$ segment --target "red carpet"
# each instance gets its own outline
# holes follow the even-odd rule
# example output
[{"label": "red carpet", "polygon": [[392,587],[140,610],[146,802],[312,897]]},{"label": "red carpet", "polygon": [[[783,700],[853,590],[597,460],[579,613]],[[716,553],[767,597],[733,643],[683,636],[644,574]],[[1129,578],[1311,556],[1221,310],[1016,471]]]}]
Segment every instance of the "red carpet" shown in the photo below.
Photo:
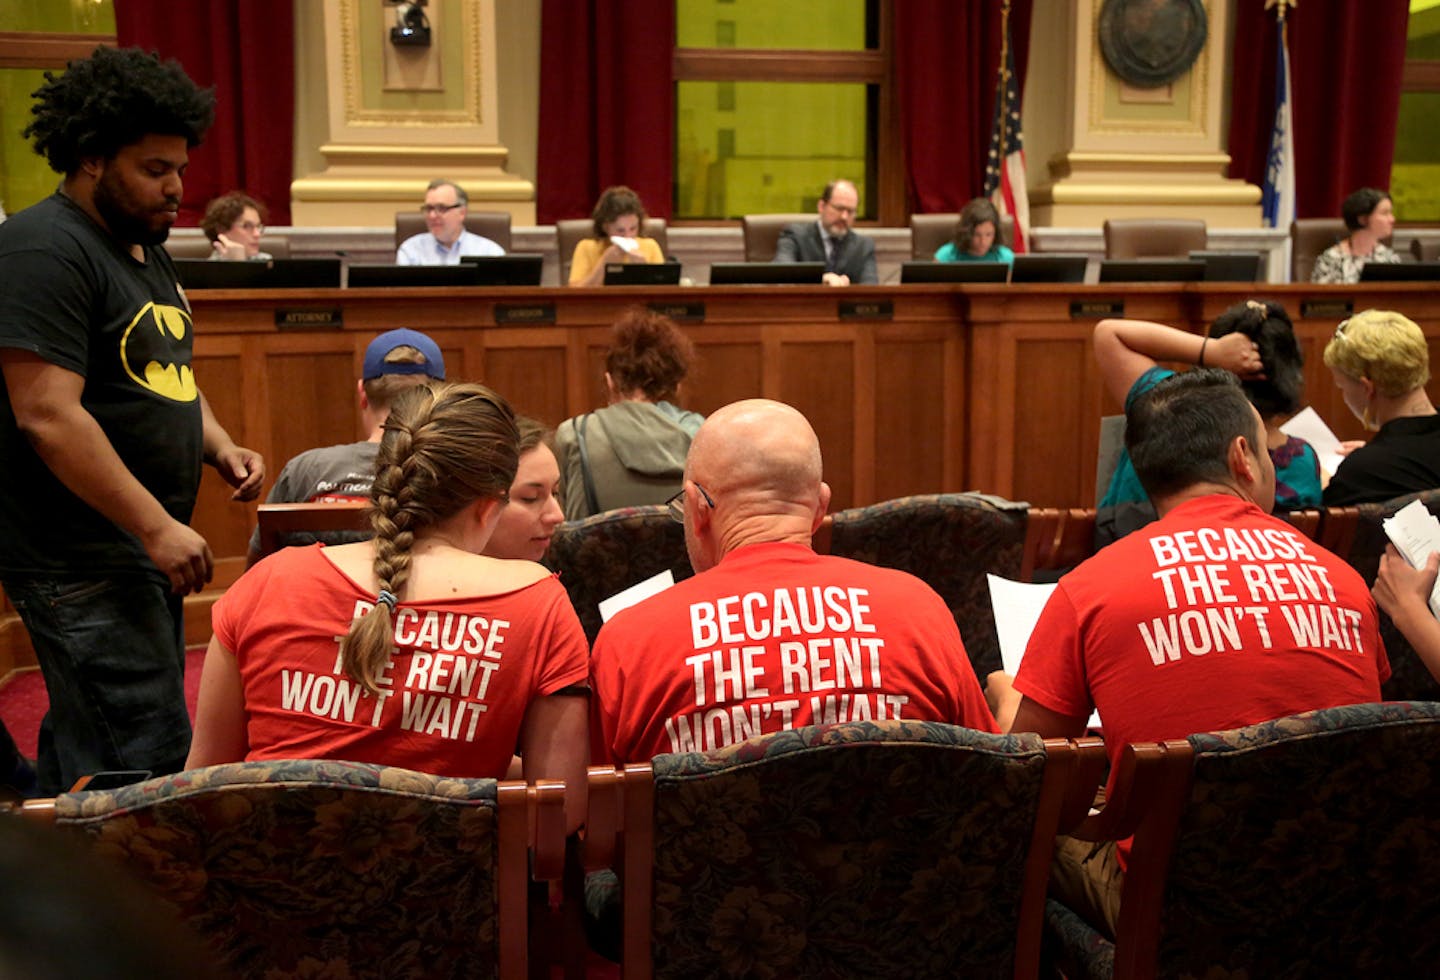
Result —
[{"label": "red carpet", "polygon": [[[35,668],[12,673],[6,681],[0,681],[0,718],[6,725],[22,754],[31,759],[36,756],[39,725],[48,707],[48,698],[40,671]],[[187,705],[193,721],[205,648],[197,647],[187,651],[185,689]]]}]

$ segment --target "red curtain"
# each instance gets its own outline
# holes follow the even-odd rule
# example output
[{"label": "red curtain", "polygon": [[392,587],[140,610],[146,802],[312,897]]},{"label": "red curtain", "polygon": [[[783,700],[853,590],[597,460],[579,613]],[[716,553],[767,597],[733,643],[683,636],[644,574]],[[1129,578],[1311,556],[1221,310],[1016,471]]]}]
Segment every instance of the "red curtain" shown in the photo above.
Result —
[{"label": "red curtain", "polygon": [[650,214],[668,219],[672,210],[674,101],[669,59],[675,45],[675,0],[546,0],[542,5],[542,35],[539,143],[537,165],[537,218],[544,225],[559,219],[589,216],[600,193],[608,186],[623,184],[638,192]]},{"label": "red curtain", "polygon": [[177,60],[198,85],[216,90],[216,119],[203,144],[191,153],[179,224],[197,225],[208,200],[232,189],[241,189],[268,205],[271,225],[290,224],[290,191],[293,163],[294,77],[294,17],[292,0],[115,0],[117,39],[120,46],[138,46]]},{"label": "red curtain", "polygon": [[[958,211],[967,201],[983,192],[985,160],[990,147],[996,81],[1001,54],[1001,3],[996,0],[905,0],[894,4],[895,68],[908,209],[917,213]],[[1022,93],[1027,64],[1033,0],[1014,0],[1010,16],[1010,32]]]},{"label": "red curtain", "polygon": [[[1361,186],[1389,187],[1406,45],[1408,0],[1307,0],[1288,14],[1288,39],[1293,93],[1292,111],[1296,161],[1296,205],[1298,217],[1338,216],[1343,197]],[[1274,117],[1276,23],[1274,10],[1264,10],[1264,0],[1241,0],[1237,6],[1231,80],[1230,175],[1259,185],[1263,182]]]}]

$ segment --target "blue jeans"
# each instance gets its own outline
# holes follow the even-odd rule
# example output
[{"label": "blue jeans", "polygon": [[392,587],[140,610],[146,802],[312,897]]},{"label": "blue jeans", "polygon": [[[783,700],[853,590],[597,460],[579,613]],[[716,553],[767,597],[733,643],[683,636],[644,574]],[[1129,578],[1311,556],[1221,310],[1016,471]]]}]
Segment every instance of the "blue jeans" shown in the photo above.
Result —
[{"label": "blue jeans", "polygon": [[50,709],[41,727],[38,761],[40,792],[47,795],[65,791],[82,775],[107,769],[151,770],[155,775],[181,771],[190,748],[191,728],[184,695],[183,599],[156,580],[137,574],[95,579],[9,577],[2,583],[31,636],[49,695]]}]

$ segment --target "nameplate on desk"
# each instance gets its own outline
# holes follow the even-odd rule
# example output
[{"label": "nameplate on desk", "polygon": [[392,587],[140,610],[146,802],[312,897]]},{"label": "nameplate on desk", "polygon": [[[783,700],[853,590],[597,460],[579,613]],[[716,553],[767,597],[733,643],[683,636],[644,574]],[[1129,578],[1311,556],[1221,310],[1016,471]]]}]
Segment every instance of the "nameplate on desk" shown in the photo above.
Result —
[{"label": "nameplate on desk", "polygon": [[1322,318],[1329,319],[1350,317],[1353,312],[1353,301],[1348,299],[1328,299],[1301,300],[1300,304],[1300,315],[1302,319],[1311,318]]},{"label": "nameplate on desk", "polygon": [[1091,300],[1072,300],[1070,304],[1070,319],[1079,319],[1124,317],[1125,305],[1123,300],[1114,299]]},{"label": "nameplate on desk", "polygon": [[309,330],[338,329],[343,326],[343,314],[341,308],[305,308],[301,309],[277,308],[274,314],[275,327],[281,330]]},{"label": "nameplate on desk", "polygon": [[893,300],[863,300],[857,301],[841,300],[838,305],[838,315],[840,320],[891,320],[894,316]]},{"label": "nameplate on desk", "polygon": [[652,302],[647,304],[649,310],[657,314],[665,316],[677,322],[704,322],[706,315],[705,304],[702,300],[688,302]]},{"label": "nameplate on desk", "polygon": [[556,305],[552,302],[546,303],[497,303],[494,309],[494,317],[497,325],[520,324],[552,325],[556,323]]}]

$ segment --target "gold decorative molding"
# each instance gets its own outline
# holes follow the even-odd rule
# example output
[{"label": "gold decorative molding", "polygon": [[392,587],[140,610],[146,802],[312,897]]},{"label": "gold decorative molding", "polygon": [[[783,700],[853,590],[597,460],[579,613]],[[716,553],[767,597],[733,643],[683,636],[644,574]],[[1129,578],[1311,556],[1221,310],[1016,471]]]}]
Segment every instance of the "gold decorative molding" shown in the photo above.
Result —
[{"label": "gold decorative molding", "polygon": [[1210,205],[1227,206],[1240,205],[1253,206],[1260,202],[1260,188],[1235,179],[1204,184],[1152,181],[1142,184],[1111,182],[1079,182],[1074,180],[1031,191],[1032,204],[1077,204],[1112,205],[1117,203],[1140,205],[1155,208],[1173,205],[1184,206]]},{"label": "gold decorative molding", "polygon": [[1175,172],[1190,174],[1212,171],[1222,177],[1232,161],[1228,153],[1128,153],[1097,151],[1071,151],[1054,157],[1047,163],[1051,174],[1057,178],[1069,177],[1074,174],[1101,171],[1117,173],[1141,173],[1145,174]]},{"label": "gold decorative molding", "polygon": [[[368,202],[393,202],[397,208],[423,201],[429,176],[407,177],[353,176],[328,174],[315,177],[297,179],[291,183],[292,199],[296,201],[323,202],[359,201]],[[510,177],[494,178],[466,177],[462,182],[474,208],[482,201],[531,201],[534,197],[534,186],[528,181]]]},{"label": "gold decorative molding", "polygon": [[1208,135],[1208,108],[1209,62],[1219,43],[1214,35],[1212,3],[1207,0],[1205,7],[1209,36],[1187,77],[1189,99],[1185,118],[1158,120],[1131,119],[1119,120],[1107,117],[1105,107],[1107,93],[1113,85],[1118,89],[1122,82],[1106,63],[1100,45],[1098,15],[1090,19],[1090,73],[1088,129],[1090,133],[1120,136],[1155,136],[1204,137]]},{"label": "gold decorative molding", "polygon": [[427,167],[433,164],[469,166],[504,167],[508,156],[505,146],[493,146],[415,145],[409,146],[375,144],[351,144],[329,143],[321,146],[320,151],[334,165],[422,166]]},{"label": "gold decorative molding", "polygon": [[[481,72],[468,65],[463,73],[462,108],[457,110],[434,110],[408,109],[402,112],[368,108],[362,104],[361,57],[359,30],[361,0],[340,0],[340,40],[344,101],[344,123],[349,126],[414,128],[475,127],[483,124]],[[459,10],[460,29],[464,33],[463,56],[478,59],[482,38],[480,20],[472,3],[458,3],[447,6],[447,10]]]}]

